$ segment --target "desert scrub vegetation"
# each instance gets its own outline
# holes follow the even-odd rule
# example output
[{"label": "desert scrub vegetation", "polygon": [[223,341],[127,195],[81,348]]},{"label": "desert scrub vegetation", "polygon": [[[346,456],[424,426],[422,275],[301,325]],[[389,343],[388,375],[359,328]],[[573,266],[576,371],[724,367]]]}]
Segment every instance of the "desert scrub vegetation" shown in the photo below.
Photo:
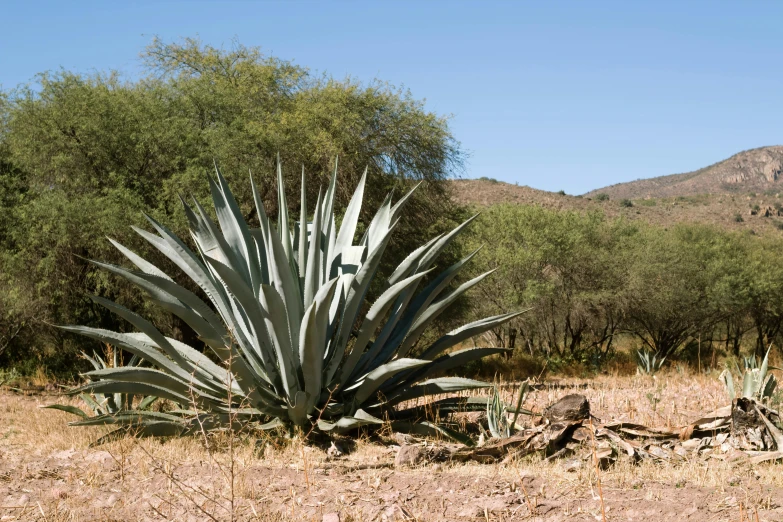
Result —
[{"label": "desert scrub vegetation", "polygon": [[[260,227],[249,227],[220,170],[209,182],[217,224],[197,200],[182,203],[196,250],[192,250],[166,226],[147,215],[155,234],[136,227],[135,231],[181,270],[208,298],[208,304],[163,270],[114,240],[109,240],[135,266],[134,270],[98,261],[92,263],[133,283],[148,294],[150,300],[188,325],[206,346],[208,353],[161,333],[151,322],[120,304],[96,295],[93,300],[137,328],[133,333],[82,326],[66,326],[62,329],[107,343],[133,356],[129,363],[110,366],[91,358],[95,369],[84,374],[89,382],[68,392],[81,395],[98,415],[87,416],[79,410],[65,409],[82,417],[71,424],[77,426],[106,424],[120,427],[98,443],[129,433],[138,436],[172,436],[253,423],[263,430],[281,426],[311,432],[355,432],[360,426],[389,426],[391,430],[450,436],[469,443],[469,439],[429,419],[428,410],[447,417],[450,412],[486,408],[486,399],[450,397],[422,406],[410,403],[421,398],[489,386],[485,382],[443,375],[474,360],[506,351],[502,348],[449,349],[521,315],[515,311],[479,319],[420,344],[421,335],[453,303],[492,272],[477,275],[449,291],[450,285],[475,253],[437,271],[435,263],[452,240],[475,219],[471,217],[448,233],[440,234],[409,253],[382,285],[382,293],[371,303],[367,298],[388,245],[415,188],[393,203],[389,194],[355,243],[366,182],[363,175],[337,227],[334,204],[337,187],[337,168],[324,192],[319,192],[312,213],[307,201],[306,177],[302,173],[299,221],[292,221],[288,213],[281,163],[277,164],[278,223],[270,222],[255,182],[250,181]],[[133,409],[134,396],[158,397],[176,405],[165,411],[150,411],[147,397]],[[97,401],[84,393],[106,396],[101,409],[94,407]]]},{"label": "desert scrub vegetation", "polygon": [[599,371],[619,348],[643,348],[658,358],[715,368],[723,356],[738,357],[749,352],[763,356],[768,346],[783,347],[783,265],[775,261],[783,254],[783,241],[778,235],[752,235],[729,232],[710,225],[680,224],[666,228],[623,219],[607,219],[603,214],[548,210],[532,206],[498,205],[487,208],[464,238],[468,250],[484,245],[469,270],[477,274],[496,268],[496,275],[478,288],[479,298],[472,302],[474,313],[493,314],[530,307],[530,312],[512,320],[505,328],[493,330],[491,341],[549,361],[550,370],[580,364]]}]

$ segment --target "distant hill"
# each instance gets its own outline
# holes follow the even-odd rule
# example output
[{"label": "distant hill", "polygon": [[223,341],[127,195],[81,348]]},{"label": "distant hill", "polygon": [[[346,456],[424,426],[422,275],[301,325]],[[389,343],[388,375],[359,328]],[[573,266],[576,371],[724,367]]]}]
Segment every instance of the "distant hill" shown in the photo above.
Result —
[{"label": "distant hill", "polygon": [[611,217],[622,216],[633,221],[638,219],[662,226],[683,222],[714,224],[727,229],[751,232],[783,232],[783,181],[779,181],[783,159],[783,145],[746,151],[719,163],[692,173],[675,175],[621,184],[593,191],[583,196],[564,195],[506,183],[488,178],[451,181],[453,198],[459,203],[480,207],[501,203],[536,205],[555,210],[600,211]]},{"label": "distant hill", "polygon": [[613,199],[628,199],[688,196],[703,194],[717,194],[780,191],[783,186],[783,146],[768,146],[741,152],[727,159],[696,171],[687,173],[670,175],[617,184],[591,191],[584,196],[592,197],[602,193]]}]

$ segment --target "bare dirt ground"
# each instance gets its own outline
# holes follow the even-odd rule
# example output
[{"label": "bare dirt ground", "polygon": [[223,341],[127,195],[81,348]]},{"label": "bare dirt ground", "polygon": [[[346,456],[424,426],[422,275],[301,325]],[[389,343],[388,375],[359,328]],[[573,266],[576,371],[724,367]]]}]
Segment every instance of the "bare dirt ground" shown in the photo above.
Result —
[{"label": "bare dirt ground", "polygon": [[[568,459],[547,462],[536,456],[499,464],[429,463],[411,468],[394,468],[396,446],[361,440],[348,454],[332,458],[320,447],[268,437],[231,440],[227,437],[187,438],[164,441],[125,439],[96,448],[87,447],[106,429],[66,427],[73,417],[60,411],[38,409],[40,405],[69,400],[58,396],[27,396],[0,391],[0,520],[80,521],[85,520],[173,520],[354,521],[377,520],[592,521],[604,519],[612,521],[665,520],[712,521],[783,521],[783,475],[779,464],[728,464],[717,455],[707,460],[695,459],[679,464],[621,461],[598,474],[591,461]],[[577,392],[588,396],[595,416],[604,421],[629,420],[654,426],[679,426],[727,403],[723,389],[715,377],[671,373],[656,377],[604,377],[588,381],[572,380],[534,392],[526,405],[537,412],[566,394]]]}]

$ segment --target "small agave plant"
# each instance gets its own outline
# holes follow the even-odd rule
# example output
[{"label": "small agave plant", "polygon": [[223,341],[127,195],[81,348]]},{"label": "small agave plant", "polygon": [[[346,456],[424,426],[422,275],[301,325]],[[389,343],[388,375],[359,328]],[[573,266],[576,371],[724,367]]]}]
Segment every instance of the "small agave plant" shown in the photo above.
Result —
[{"label": "small agave plant", "polygon": [[[745,357],[745,371],[738,376],[742,382],[741,393],[740,397],[751,399],[762,402],[771,398],[777,385],[777,381],[773,374],[769,373],[769,367],[768,362],[769,348],[759,367],[754,356],[750,359]],[[734,377],[730,371],[726,369],[718,376],[725,387],[729,398],[733,401],[737,396],[734,383]]]},{"label": "small agave plant", "polygon": [[[496,385],[493,389],[493,395],[487,401],[487,418],[489,431],[493,438],[498,438],[502,439],[510,437],[517,431],[518,427],[516,423],[520,413],[528,415],[532,414],[531,411],[521,409],[529,390],[529,380],[521,383],[516,408],[512,408],[501,401]],[[513,410],[513,417],[511,421],[508,420],[508,412]]]},{"label": "small agave plant", "polygon": [[[94,416],[113,415],[133,409],[140,411],[149,409],[158,398],[154,396],[140,396],[137,402],[134,406],[134,395],[126,393],[100,393],[94,394],[83,392],[78,395]],[[121,366],[119,350],[112,350],[111,363],[96,353],[91,356],[82,352],[82,357],[86,359],[93,367],[97,371],[113,367],[117,368]],[[88,420],[91,416],[87,412],[75,406],[58,404],[53,404],[42,407],[69,412]],[[125,367],[138,367],[144,361],[134,354],[126,364]]]},{"label": "small agave plant", "polygon": [[415,404],[419,398],[490,386],[485,382],[441,375],[476,359],[505,351],[500,348],[449,349],[465,340],[503,324],[521,313],[510,313],[482,319],[455,329],[422,348],[416,345],[425,329],[465,292],[485,278],[489,272],[468,281],[449,292],[450,283],[476,252],[435,274],[434,264],[440,253],[474,218],[432,239],[409,254],[385,282],[385,289],[373,304],[367,302],[367,292],[412,191],[393,204],[389,194],[357,243],[355,238],[366,179],[365,171],[337,228],[334,210],[336,170],[325,193],[319,193],[310,221],[303,174],[300,219],[291,228],[279,161],[277,169],[279,211],[276,225],[269,220],[252,177],[251,182],[260,228],[248,226],[222,174],[216,169],[216,180],[209,180],[217,224],[197,201],[183,202],[195,251],[162,224],[146,216],[156,233],[133,229],[189,277],[207,296],[209,304],[178,283],[170,275],[117,242],[111,241],[137,269],[133,270],[96,261],[102,267],[129,280],[147,292],[152,301],[188,324],[223,364],[217,364],[196,348],[163,335],[148,320],[106,298],[92,298],[130,323],[139,331],[122,333],[82,326],[67,326],[63,328],[118,347],[144,362],[144,366],[104,367],[84,374],[90,381],[69,393],[122,394],[159,397],[177,405],[168,412],[124,410],[103,413],[72,424],[118,424],[122,430],[141,435],[178,435],[198,430],[259,421],[263,429],[281,425],[341,432],[390,420],[394,429],[455,434],[425,419],[425,412],[449,413],[458,410],[484,408],[487,400],[451,396],[425,405]]},{"label": "small agave plant", "polygon": [[637,373],[648,375],[653,375],[659,371],[666,359],[666,357],[659,357],[651,351],[642,349],[636,352],[637,358]]}]

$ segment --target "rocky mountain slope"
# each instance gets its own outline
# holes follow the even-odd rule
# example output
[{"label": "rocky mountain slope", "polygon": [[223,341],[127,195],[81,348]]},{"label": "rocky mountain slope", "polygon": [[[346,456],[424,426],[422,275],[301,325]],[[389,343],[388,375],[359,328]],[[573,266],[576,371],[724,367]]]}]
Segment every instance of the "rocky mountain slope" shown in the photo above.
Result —
[{"label": "rocky mountain slope", "polygon": [[569,196],[501,182],[487,178],[472,180],[456,180],[452,182],[453,198],[460,203],[480,207],[501,203],[537,205],[556,210],[601,211],[609,217],[621,216],[633,220],[639,219],[663,226],[679,222],[691,222],[717,225],[729,229],[751,232],[783,232],[783,145],[745,151],[723,161],[691,173],[672,175],[620,184],[592,191],[584,196]]},{"label": "rocky mountain slope", "polygon": [[699,194],[744,193],[751,192],[780,191],[783,184],[783,146],[768,146],[741,152],[725,160],[693,172],[657,177],[618,184],[594,190],[584,195],[590,197],[603,193],[614,199],[628,199],[688,196]]}]

